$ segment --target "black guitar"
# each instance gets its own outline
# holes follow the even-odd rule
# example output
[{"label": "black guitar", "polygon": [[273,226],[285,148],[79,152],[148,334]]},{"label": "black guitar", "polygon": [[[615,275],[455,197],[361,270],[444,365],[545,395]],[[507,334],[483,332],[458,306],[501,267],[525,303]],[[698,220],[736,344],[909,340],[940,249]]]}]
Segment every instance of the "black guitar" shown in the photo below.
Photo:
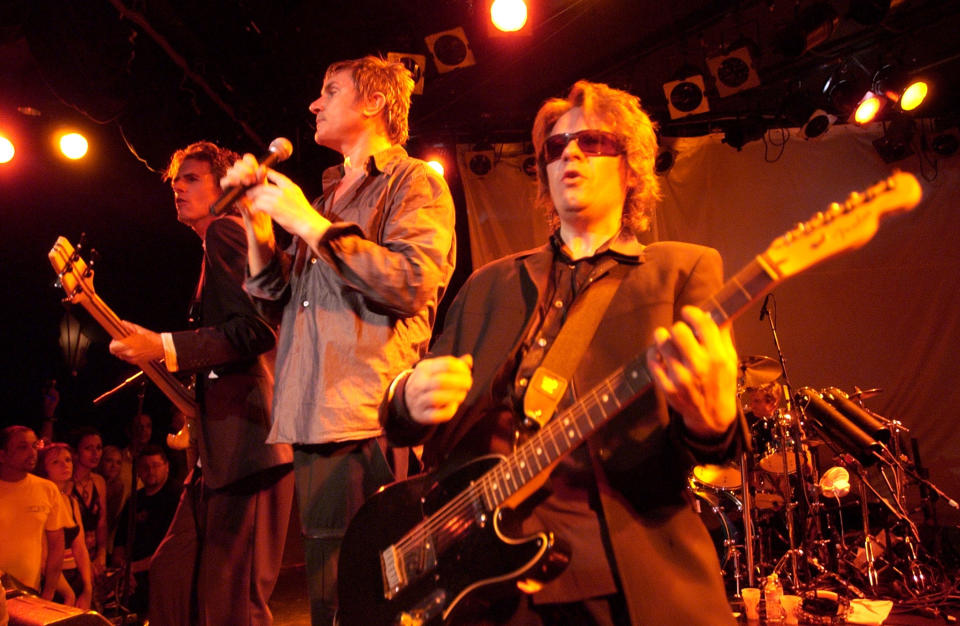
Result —
[{"label": "black guitar", "polygon": [[[559,574],[569,558],[550,532],[515,539],[506,528],[509,511],[543,483],[556,463],[620,410],[650,388],[651,380],[646,370],[644,351],[546,424],[508,456],[489,456],[474,460],[439,481],[429,473],[388,486],[370,498],[353,519],[344,538],[339,559],[339,623],[345,626],[449,622],[464,610],[475,593],[496,591],[499,586],[518,586],[525,591]],[[726,324],[780,282],[831,256],[866,243],[876,231],[881,214],[915,207],[921,197],[920,185],[911,174],[898,173],[861,193],[854,193],[842,204],[835,204],[777,239],[717,292],[703,307],[719,325]]]}]

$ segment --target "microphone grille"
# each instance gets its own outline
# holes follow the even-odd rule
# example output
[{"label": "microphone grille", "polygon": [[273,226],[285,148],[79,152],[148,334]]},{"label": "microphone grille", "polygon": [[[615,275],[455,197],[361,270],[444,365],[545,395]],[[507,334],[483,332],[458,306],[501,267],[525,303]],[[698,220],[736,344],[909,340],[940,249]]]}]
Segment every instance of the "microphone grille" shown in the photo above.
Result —
[{"label": "microphone grille", "polygon": [[268,148],[269,152],[277,154],[277,161],[283,161],[290,157],[293,151],[292,143],[287,139],[283,137],[276,137],[270,144]]}]

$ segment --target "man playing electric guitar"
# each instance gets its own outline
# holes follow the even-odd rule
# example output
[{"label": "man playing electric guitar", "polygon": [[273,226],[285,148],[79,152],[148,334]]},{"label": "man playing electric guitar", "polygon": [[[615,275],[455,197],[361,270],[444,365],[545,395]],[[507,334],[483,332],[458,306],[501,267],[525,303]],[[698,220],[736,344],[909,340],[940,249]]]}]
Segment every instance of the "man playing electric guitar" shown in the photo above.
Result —
[{"label": "man playing electric guitar", "polygon": [[[652,168],[657,149],[654,126],[633,95],[599,84],[580,81],[565,99],[547,100],[537,115],[532,135],[538,159],[539,199],[553,220],[556,231],[545,246],[494,262],[477,271],[461,290],[430,355],[395,381],[381,411],[389,434],[397,444],[425,443],[423,459],[427,468],[448,468],[488,454],[509,454],[533,430],[523,418],[524,394],[542,379],[535,376],[577,305],[590,306],[603,281],[619,281],[598,323],[577,332],[594,333],[574,368],[558,407],[568,406],[614,370],[637,357],[648,344],[647,365],[656,393],[643,395],[543,474],[550,476],[534,493],[516,498],[517,537],[549,530],[568,549],[569,561],[557,576],[541,585],[509,582],[531,593],[501,595],[480,605],[481,615],[468,618],[486,623],[535,624],[720,624],[733,622],[712,540],[685,498],[686,477],[695,462],[719,462],[737,452],[736,353],[727,327],[722,329],[698,307],[722,284],[721,258],[714,249],[671,241],[644,246],[637,240],[647,229],[660,186]],[[460,569],[485,571],[483,564],[459,563]]]}]

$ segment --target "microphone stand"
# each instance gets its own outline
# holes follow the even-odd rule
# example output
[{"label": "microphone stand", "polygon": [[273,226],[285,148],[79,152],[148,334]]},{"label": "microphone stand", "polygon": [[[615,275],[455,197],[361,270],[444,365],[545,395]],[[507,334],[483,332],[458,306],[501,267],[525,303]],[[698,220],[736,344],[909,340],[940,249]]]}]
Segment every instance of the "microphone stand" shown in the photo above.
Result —
[{"label": "microphone stand", "polygon": [[[790,398],[792,394],[792,387],[789,382],[782,350],[776,328],[775,316],[776,312],[776,302],[772,292],[765,297],[761,308],[760,320],[767,319],[771,332],[784,381],[787,391],[786,398]],[[792,501],[792,494],[788,493],[790,497],[786,503],[785,512],[788,532],[790,563],[792,578],[795,589],[799,589],[797,549],[795,526],[793,516],[794,503]],[[801,433],[799,429],[799,420],[796,420],[798,429],[796,443],[802,445]],[[785,463],[784,470],[789,487],[789,469]],[[768,304],[773,299],[774,310],[772,315],[769,309]],[[802,492],[802,476],[797,475],[800,479]],[[805,511],[801,511],[801,517],[805,516]],[[798,471],[800,470],[799,459],[798,455]],[[782,439],[781,443],[786,444]]]}]

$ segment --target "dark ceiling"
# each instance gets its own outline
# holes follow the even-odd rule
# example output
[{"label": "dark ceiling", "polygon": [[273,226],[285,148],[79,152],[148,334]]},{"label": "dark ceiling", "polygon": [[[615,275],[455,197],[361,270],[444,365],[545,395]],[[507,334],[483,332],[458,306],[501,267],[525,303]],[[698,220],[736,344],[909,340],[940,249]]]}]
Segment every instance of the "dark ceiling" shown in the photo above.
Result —
[{"label": "dark ceiling", "polygon": [[[415,97],[412,113],[413,149],[423,142],[526,137],[535,108],[546,97],[560,94],[577,78],[606,81],[637,93],[668,134],[698,134],[726,127],[731,119],[761,119],[764,126],[801,124],[819,102],[824,81],[837,70],[852,78],[866,77],[887,63],[933,76],[935,90],[921,115],[955,118],[960,107],[960,44],[960,2],[917,0],[779,1],[528,0],[531,17],[523,35],[494,37],[485,15],[490,0],[240,0],[199,2],[195,0],[91,0],[83,2],[48,0],[4,1],[2,37],[9,43],[23,37],[32,57],[23,56],[11,77],[25,85],[34,71],[57,97],[95,120],[117,124],[132,147],[152,164],[162,162],[175,147],[202,135],[236,147],[258,152],[275,135],[289,135],[296,145],[311,141],[311,119],[305,107],[318,93],[325,67],[332,61],[372,53],[402,52],[426,55],[424,94]],[[751,54],[761,86],[720,98],[706,59],[745,45]],[[661,84],[695,71],[704,75],[711,112],[671,121]],[[461,26],[477,63],[438,74],[424,37]],[[23,89],[17,107],[39,97],[35,106],[43,112],[43,96]],[[796,28],[805,29],[814,47],[806,51]]]},{"label": "dark ceiling", "polygon": [[[318,94],[328,63],[371,53],[401,52],[426,55],[424,94],[414,97],[410,151],[420,155],[425,146],[527,139],[534,112],[544,98],[561,95],[578,78],[604,81],[638,94],[667,135],[692,135],[751,124],[755,128],[799,125],[820,102],[823,83],[836,72],[848,79],[865,78],[887,63],[931,77],[933,91],[919,114],[954,127],[960,114],[960,1],[903,0],[779,1],[528,0],[531,17],[525,35],[493,36],[485,16],[489,0],[0,0],[0,127],[18,140],[18,159],[0,169],[0,230],[5,236],[0,251],[0,403],[3,421],[28,421],[37,411],[41,379],[58,376],[71,409],[86,421],[103,422],[87,401],[129,374],[129,367],[108,355],[102,332],[75,376],[65,372],[56,332],[64,310],[45,254],[59,234],[75,240],[84,231],[100,252],[96,289],[121,316],[158,330],[182,328],[183,314],[195,284],[200,252],[197,237],[173,220],[169,189],[156,174],[174,149],[204,137],[242,151],[259,152],[276,135],[293,140],[295,155],[282,169],[315,195],[320,169],[336,157],[312,143],[312,118],[306,107]],[[747,46],[761,85],[721,98],[705,59]],[[671,120],[662,83],[696,71],[705,76],[710,112]],[[476,64],[439,74],[424,37],[460,26],[465,32]],[[85,128],[93,148],[84,162],[66,164],[53,156],[43,138],[52,127],[68,123]],[[785,33],[809,17],[827,15],[829,28],[807,28],[815,45],[807,51]],[[131,395],[109,410],[129,414]]]}]

